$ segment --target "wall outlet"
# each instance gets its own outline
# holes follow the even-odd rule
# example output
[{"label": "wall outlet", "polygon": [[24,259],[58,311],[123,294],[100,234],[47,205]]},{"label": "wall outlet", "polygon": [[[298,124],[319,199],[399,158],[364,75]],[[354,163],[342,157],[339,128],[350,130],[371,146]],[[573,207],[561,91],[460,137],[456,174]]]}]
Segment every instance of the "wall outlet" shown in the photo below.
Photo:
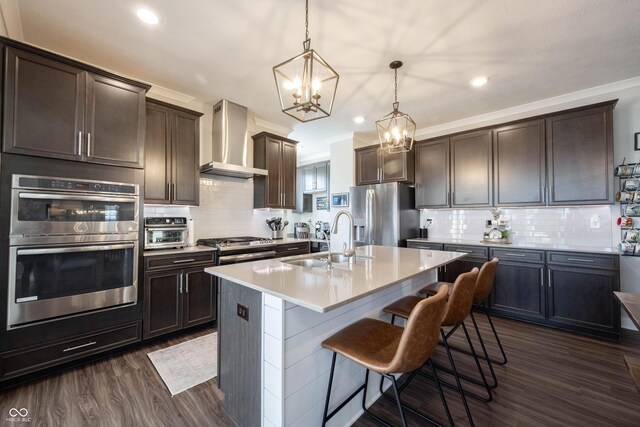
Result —
[{"label": "wall outlet", "polygon": [[245,306],[240,304],[237,304],[237,316],[247,321],[249,320],[248,307]]},{"label": "wall outlet", "polygon": [[591,216],[590,225],[591,228],[594,229],[600,228],[600,218],[598,214],[595,214]]}]

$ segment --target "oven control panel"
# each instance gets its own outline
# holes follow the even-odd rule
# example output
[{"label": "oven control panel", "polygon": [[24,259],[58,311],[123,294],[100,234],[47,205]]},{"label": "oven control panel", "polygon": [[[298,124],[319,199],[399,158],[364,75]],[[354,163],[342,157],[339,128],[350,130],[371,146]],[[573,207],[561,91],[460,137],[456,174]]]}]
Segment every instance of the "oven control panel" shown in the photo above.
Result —
[{"label": "oven control panel", "polygon": [[101,182],[85,180],[79,180],[52,178],[28,176],[17,176],[17,188],[44,189],[48,189],[62,191],[72,191],[102,193],[110,193],[129,194],[133,195],[137,194],[137,185],[133,184],[126,184],[107,182]]}]

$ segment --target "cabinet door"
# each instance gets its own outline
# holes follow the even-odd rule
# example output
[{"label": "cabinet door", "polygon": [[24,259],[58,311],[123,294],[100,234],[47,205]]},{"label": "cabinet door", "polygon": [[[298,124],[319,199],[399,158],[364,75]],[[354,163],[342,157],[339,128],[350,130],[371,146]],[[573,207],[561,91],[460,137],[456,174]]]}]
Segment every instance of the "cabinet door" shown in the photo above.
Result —
[{"label": "cabinet door", "polygon": [[564,205],[613,203],[613,163],[612,106],[607,106],[555,116],[546,120],[548,177],[549,183],[549,205]]},{"label": "cabinet door", "polygon": [[445,138],[439,140],[417,144],[416,149],[416,209],[427,208],[441,208],[450,206],[449,169],[449,139]]},{"label": "cabinet door", "polygon": [[315,191],[327,191],[328,185],[328,164],[326,163],[314,166],[315,174]]},{"label": "cabinet door", "polygon": [[312,166],[301,169],[301,173],[303,174],[303,182],[304,186],[303,188],[304,192],[311,192],[315,191],[316,179],[315,168]]},{"label": "cabinet door", "polygon": [[172,129],[172,203],[176,204],[197,206],[199,203],[199,117],[194,115],[179,111],[173,112]]},{"label": "cabinet door", "polygon": [[393,182],[406,181],[408,180],[407,159],[407,153],[388,153],[384,150],[380,150],[380,158],[381,182]]},{"label": "cabinet door", "polygon": [[86,87],[86,72],[80,69],[10,47],[6,47],[6,67],[4,93],[4,113],[3,117],[4,127],[4,151],[8,152],[72,160],[81,160],[82,156]]},{"label": "cabinet door", "polygon": [[545,147],[544,120],[537,120],[498,128],[493,130],[494,182],[495,206],[545,205],[545,179],[546,181],[545,164]]},{"label": "cabinet door", "polygon": [[366,149],[356,150],[355,154],[356,168],[356,185],[361,185],[374,184],[380,182],[379,148],[376,145],[375,147],[368,148]]},{"label": "cabinet door", "polygon": [[491,311],[497,314],[525,320],[541,321],[545,320],[545,297],[544,274],[544,264],[531,264],[506,261],[501,260],[497,269],[493,289],[489,301]]},{"label": "cabinet door", "polygon": [[265,167],[268,171],[268,176],[266,180],[266,207],[281,207],[282,200],[281,181],[281,141],[268,137],[265,139]]},{"label": "cabinet door", "polygon": [[189,269],[185,271],[185,284],[183,298],[183,327],[188,327],[216,320],[216,296],[215,277],[205,272],[202,267],[200,268]]},{"label": "cabinet door", "polygon": [[619,281],[617,271],[598,269],[589,269],[565,266],[548,266],[549,281],[548,304],[548,318],[550,323],[562,327],[606,336],[611,333],[616,337],[620,327],[620,313],[619,304],[615,300],[613,292],[619,290]]},{"label": "cabinet door", "polygon": [[143,168],[145,133],[145,89],[106,77],[88,73],[86,121],[87,145],[85,153],[88,161],[92,162],[139,168]]},{"label": "cabinet door", "polygon": [[486,130],[454,136],[450,138],[451,150],[451,207],[487,207],[492,205],[492,143],[490,130]]},{"label": "cabinet door", "polygon": [[144,196],[145,203],[151,203],[166,204],[170,203],[171,160],[171,110],[165,107],[149,103],[146,110],[145,156],[145,168],[144,173],[145,177]]},{"label": "cabinet door", "polygon": [[296,203],[296,171],[297,167],[296,144],[286,142],[282,142],[281,189],[282,187],[282,207],[286,209],[295,209]]},{"label": "cabinet door", "polygon": [[171,270],[166,272],[145,273],[144,286],[144,303],[143,338],[145,339],[178,330],[182,328],[182,296],[181,291],[182,270]]}]

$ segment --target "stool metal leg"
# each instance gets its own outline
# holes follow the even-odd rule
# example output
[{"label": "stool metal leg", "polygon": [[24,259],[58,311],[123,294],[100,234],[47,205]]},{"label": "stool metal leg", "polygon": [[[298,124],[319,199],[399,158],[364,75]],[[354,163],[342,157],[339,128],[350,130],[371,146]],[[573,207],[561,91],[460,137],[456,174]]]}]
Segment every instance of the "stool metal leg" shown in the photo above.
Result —
[{"label": "stool metal leg", "polygon": [[450,426],[453,427],[454,423],[448,405],[438,378],[436,370],[433,363],[429,358],[428,363],[431,369],[437,389],[441,398],[447,417]]},{"label": "stool metal leg", "polygon": [[460,379],[452,356],[451,351],[447,342],[447,338],[443,329],[440,330],[441,334],[450,364],[453,371],[454,377],[456,381],[465,410],[471,426],[473,427],[475,425],[467,402],[464,390],[462,387]]},{"label": "stool metal leg", "polygon": [[486,304],[482,303],[485,308],[485,313],[486,315],[492,330],[497,343],[501,352],[503,360],[501,361],[493,361],[492,359],[493,362],[498,364],[503,365],[507,364],[507,357],[502,344],[496,330],[494,325],[491,319],[491,317],[486,309]]},{"label": "stool metal leg", "polygon": [[[477,368],[479,372],[484,386],[487,391],[488,395],[487,402],[490,402],[492,399],[492,394],[490,385],[488,383],[485,375],[481,365],[480,364],[478,356],[474,348],[469,334],[465,324],[462,322],[462,327],[464,332],[470,348]],[[491,371],[495,379],[495,374],[493,374],[493,369],[490,361],[488,361]],[[497,379],[496,382],[497,385]]]},{"label": "stool metal leg", "polygon": [[479,341],[484,355],[484,357],[478,356],[476,357],[482,358],[486,361],[493,379],[493,384],[490,384],[489,387],[496,388],[498,384],[498,380],[493,367],[493,363],[489,356],[477,323],[474,315],[472,310],[471,314],[471,318]]},{"label": "stool metal leg", "polygon": [[337,354],[334,352],[332,357],[332,361],[328,386],[324,409],[323,420],[322,426],[324,427],[326,423],[330,417],[327,416],[329,404],[332,385],[333,378],[334,374],[336,359]]}]

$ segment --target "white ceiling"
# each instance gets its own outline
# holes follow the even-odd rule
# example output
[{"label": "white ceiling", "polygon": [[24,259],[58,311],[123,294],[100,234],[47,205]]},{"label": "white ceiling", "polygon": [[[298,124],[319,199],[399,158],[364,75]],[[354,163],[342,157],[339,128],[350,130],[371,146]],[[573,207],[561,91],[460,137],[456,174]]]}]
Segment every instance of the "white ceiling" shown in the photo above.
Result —
[{"label": "white ceiling", "polygon": [[[327,142],[352,132],[374,132],[376,119],[391,111],[393,96],[393,74],[387,65],[396,58],[405,62],[399,76],[399,108],[412,116],[420,129],[629,78],[640,76],[640,0],[402,0],[310,0],[310,43],[341,76],[332,116],[315,122],[299,123],[280,112],[271,67],[301,52],[304,35],[304,0],[133,0],[21,0],[17,2],[25,41],[158,85],[194,96],[202,102],[213,103],[225,98],[248,107],[258,117],[295,130],[290,136],[303,142],[305,155],[328,150]],[[134,13],[139,6],[146,6],[158,13],[161,22],[154,27],[141,23]],[[467,84],[471,78],[483,74],[490,76],[490,83],[475,90]],[[367,121],[357,126],[351,119],[363,114]]]}]

